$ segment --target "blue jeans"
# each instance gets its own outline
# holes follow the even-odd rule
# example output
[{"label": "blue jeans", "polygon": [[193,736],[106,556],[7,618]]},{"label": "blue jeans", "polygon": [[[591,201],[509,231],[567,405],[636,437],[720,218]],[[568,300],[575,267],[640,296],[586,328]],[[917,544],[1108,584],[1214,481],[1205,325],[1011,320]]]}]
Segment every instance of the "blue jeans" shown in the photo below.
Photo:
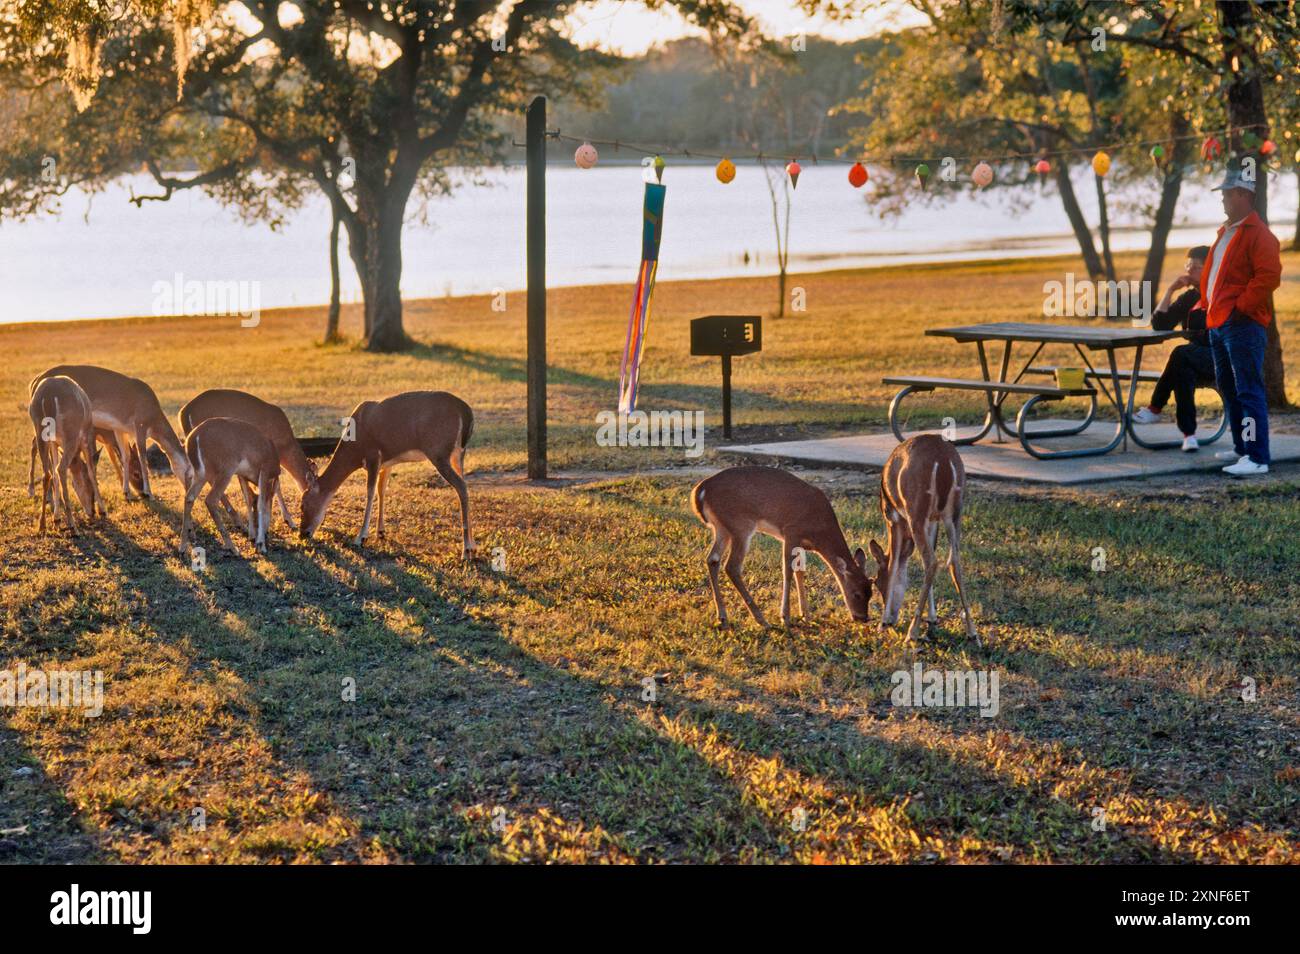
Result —
[{"label": "blue jeans", "polygon": [[[1267,465],[1270,461],[1267,408],[1263,372],[1266,337],[1266,328],[1245,316],[1234,316],[1222,326],[1210,329],[1209,334],[1214,363],[1217,386],[1226,410],[1236,453],[1247,456],[1255,463]],[[1244,422],[1253,422],[1252,440],[1244,440]]]}]

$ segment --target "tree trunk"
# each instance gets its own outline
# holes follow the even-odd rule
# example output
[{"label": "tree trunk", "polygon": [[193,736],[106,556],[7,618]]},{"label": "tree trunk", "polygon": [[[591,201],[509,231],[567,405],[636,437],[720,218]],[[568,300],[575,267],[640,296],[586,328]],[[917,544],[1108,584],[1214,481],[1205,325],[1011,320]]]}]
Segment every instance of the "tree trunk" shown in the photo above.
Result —
[{"label": "tree trunk", "polygon": [[[1296,226],[1295,233],[1290,248],[1293,251],[1300,251],[1300,203],[1299,201],[1297,207]],[[1298,167],[1296,175],[1298,191],[1300,191],[1300,167]]]},{"label": "tree trunk", "polygon": [[1190,149],[1189,141],[1183,138],[1187,132],[1186,119],[1176,111],[1171,114],[1170,133],[1173,143],[1169,164],[1163,178],[1161,197],[1151,232],[1151,243],[1141,280],[1156,294],[1167,249],[1167,243],[1180,193],[1184,166],[1189,157]]},{"label": "tree trunk", "polygon": [[[1217,0],[1221,43],[1224,62],[1228,121],[1233,128],[1231,145],[1234,152],[1244,156],[1240,138],[1241,128],[1250,128],[1261,140],[1268,137],[1268,126],[1259,66],[1254,50],[1255,20],[1252,4]],[[1287,408],[1285,376],[1276,310],[1270,295],[1269,308],[1274,319],[1268,324],[1264,365],[1265,390],[1269,408]],[[1252,152],[1256,165],[1256,209],[1263,221],[1268,222],[1268,179],[1261,156]]]},{"label": "tree trunk", "polygon": [[361,282],[364,304],[365,348],[370,351],[387,352],[402,350],[410,346],[411,341],[404,332],[400,288],[402,264],[401,229],[405,201],[396,201],[392,184],[385,188],[386,194],[378,201],[359,192],[357,213],[348,220],[349,248]]},{"label": "tree trunk", "polygon": [[1099,209],[1099,232],[1102,248],[1105,278],[1109,281],[1115,281],[1116,277],[1110,245],[1110,232],[1107,201],[1103,177],[1094,173],[1094,177]]},{"label": "tree trunk", "polygon": [[330,233],[329,256],[331,288],[326,331],[324,341],[327,345],[341,340],[339,329],[339,321],[341,308],[340,285],[340,272],[338,246],[341,218],[337,205],[331,202],[332,220]]},{"label": "tree trunk", "polygon": [[1089,277],[1095,279],[1102,276],[1103,270],[1090,230],[1082,213],[1070,179],[1068,164],[1063,156],[1060,161],[1053,164],[1054,175],[1063,206],[1079,246]]}]

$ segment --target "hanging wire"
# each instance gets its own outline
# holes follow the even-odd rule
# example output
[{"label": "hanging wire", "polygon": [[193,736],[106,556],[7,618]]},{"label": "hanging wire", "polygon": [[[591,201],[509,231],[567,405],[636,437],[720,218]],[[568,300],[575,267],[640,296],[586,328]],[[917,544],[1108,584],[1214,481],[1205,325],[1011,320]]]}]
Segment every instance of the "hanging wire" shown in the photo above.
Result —
[{"label": "hanging wire", "polygon": [[[884,156],[820,156],[814,153],[791,151],[785,154],[795,158],[804,158],[815,163],[851,164],[858,163],[880,165],[894,163],[911,164],[938,162],[948,158],[967,161],[981,160],[992,163],[1035,160],[1044,158],[1093,154],[1099,151],[1115,151],[1127,148],[1149,147],[1180,141],[1191,141],[1222,133],[1225,140],[1230,140],[1232,133],[1265,128],[1265,124],[1250,124],[1219,130],[1151,140],[1128,141],[1074,148],[1011,153],[1000,156],[971,155],[926,157]],[[619,140],[604,140],[558,134],[555,139],[579,144],[588,143],[598,146],[612,147],[615,151],[626,149],[646,155],[675,156],[697,158],[765,161],[783,153],[763,152],[748,154],[726,153],[718,154],[692,149],[631,143]]]}]

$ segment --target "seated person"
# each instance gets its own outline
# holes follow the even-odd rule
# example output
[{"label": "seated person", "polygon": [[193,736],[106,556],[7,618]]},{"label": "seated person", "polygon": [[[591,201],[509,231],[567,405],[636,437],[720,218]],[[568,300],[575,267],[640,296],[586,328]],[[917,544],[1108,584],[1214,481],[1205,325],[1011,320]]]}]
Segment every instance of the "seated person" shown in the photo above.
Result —
[{"label": "seated person", "polygon": [[[1184,272],[1173,281],[1155,310],[1151,325],[1154,330],[1172,330],[1180,327],[1195,334],[1189,341],[1174,348],[1156,385],[1149,405],[1135,412],[1133,419],[1138,424],[1158,423],[1162,411],[1172,393],[1175,399],[1177,427],[1184,436],[1182,451],[1193,452],[1200,448],[1195,435],[1196,429],[1195,388],[1215,385],[1215,368],[1207,333],[1205,311],[1197,308],[1201,272],[1210,250],[1206,245],[1189,250]],[[1174,300],[1174,294],[1183,289],[1187,289]]]}]

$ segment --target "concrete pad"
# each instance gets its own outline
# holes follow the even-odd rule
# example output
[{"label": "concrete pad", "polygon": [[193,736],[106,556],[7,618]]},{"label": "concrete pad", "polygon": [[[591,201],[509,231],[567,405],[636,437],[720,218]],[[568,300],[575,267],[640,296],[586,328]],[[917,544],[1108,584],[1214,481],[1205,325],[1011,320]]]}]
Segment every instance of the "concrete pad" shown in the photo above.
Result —
[{"label": "concrete pad", "polygon": [[[1015,439],[1005,438],[1002,444],[994,443],[991,434],[978,443],[958,448],[969,474],[985,478],[1063,485],[1072,485],[1200,471],[1215,471],[1230,462],[1215,460],[1215,452],[1232,447],[1227,433],[1221,439],[1193,454],[1176,449],[1153,451],[1138,447],[1131,441],[1106,455],[1043,461],[1029,456]],[[811,465],[880,470],[898,442],[889,431],[881,433],[823,439],[718,447],[719,452],[755,459],[782,460]],[[1058,449],[1105,446],[1113,438],[1115,423],[1096,422],[1080,435],[1035,441],[1038,449]],[[1300,461],[1300,435],[1270,434],[1270,448],[1274,464]],[[1153,441],[1179,437],[1176,427],[1170,423],[1141,426],[1142,438]],[[1044,419],[1035,421],[1033,430],[1069,426],[1074,421]],[[979,428],[958,428],[959,438],[975,434]]]}]

